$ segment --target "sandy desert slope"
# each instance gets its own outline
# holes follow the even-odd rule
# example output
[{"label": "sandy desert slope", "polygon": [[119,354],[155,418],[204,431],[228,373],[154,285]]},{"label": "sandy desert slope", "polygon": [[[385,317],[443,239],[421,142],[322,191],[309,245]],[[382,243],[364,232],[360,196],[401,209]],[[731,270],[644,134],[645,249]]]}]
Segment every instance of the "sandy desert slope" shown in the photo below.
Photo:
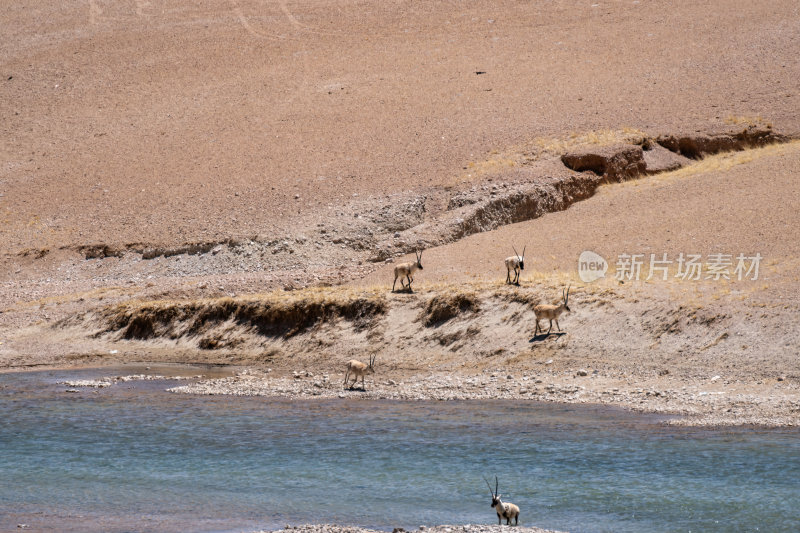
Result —
[{"label": "sandy desert slope", "polygon": [[[457,282],[506,278],[503,258],[513,254],[512,245],[520,252],[527,245],[526,259],[522,279],[568,272],[575,280],[581,251],[590,250],[602,255],[610,264],[609,278],[613,275],[620,254],[644,254],[640,286],[690,289],[714,285],[704,272],[700,283],[675,280],[679,255],[700,254],[705,264],[713,254],[729,255],[733,265],[727,270],[733,274],[739,253],[749,257],[759,254],[763,257],[758,279],[745,275],[743,280],[721,280],[717,287],[751,293],[796,304],[799,298],[793,288],[800,278],[800,144],[792,143],[710,157],[695,165],[672,172],[623,183],[601,186],[594,197],[574,204],[567,210],[547,214],[536,219],[473,235],[454,243],[427,251],[419,279],[429,283]],[[670,271],[668,282],[660,283],[662,274],[659,269],[647,284],[651,254],[661,261],[666,253]],[[366,286],[385,283],[393,278],[392,263],[357,282]],[[410,255],[401,261],[414,259]]]},{"label": "sandy desert slope", "polygon": [[449,185],[462,168],[490,153],[540,137],[627,126],[655,133],[706,129],[736,117],[761,117],[786,134],[799,131],[800,28],[797,2],[728,2],[723,10],[715,2],[477,2],[237,1],[220,2],[82,0],[59,2],[16,2],[0,14],[0,247],[5,253],[90,245],[170,245],[297,233],[299,224],[329,218],[345,201]]}]

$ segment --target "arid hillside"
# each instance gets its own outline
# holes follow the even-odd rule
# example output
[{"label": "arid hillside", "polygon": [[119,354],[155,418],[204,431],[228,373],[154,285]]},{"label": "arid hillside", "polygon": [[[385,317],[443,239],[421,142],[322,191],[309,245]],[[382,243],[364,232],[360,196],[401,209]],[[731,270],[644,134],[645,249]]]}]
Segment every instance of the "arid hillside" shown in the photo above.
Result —
[{"label": "arid hillside", "polygon": [[[627,276],[622,280],[639,289],[656,291],[661,289],[683,293],[722,291],[796,304],[800,303],[796,286],[800,279],[800,141],[757,149],[719,154],[674,171],[625,182],[601,185],[593,197],[573,204],[569,209],[546,214],[541,217],[469,236],[454,243],[424,252],[423,270],[417,274],[417,283],[448,283],[505,279],[506,273],[503,258],[514,255],[512,245],[520,252],[527,246],[522,283],[561,274],[577,282],[578,258],[586,250],[598,253],[609,263],[607,278],[613,278],[620,255],[641,254],[642,268],[639,282]],[[699,281],[678,275],[678,257],[698,254],[706,266],[715,254],[728,255],[727,279],[714,280],[713,272],[702,271]],[[734,274],[739,254],[749,258],[761,254],[758,277]],[[355,283],[364,286],[392,283],[394,264],[389,264]],[[668,280],[663,282],[663,272],[657,269],[648,281],[651,253],[668,268]],[[412,255],[396,261],[413,260]]]},{"label": "arid hillside", "polygon": [[[355,201],[394,203],[410,191],[434,198],[441,187],[462,183],[470,165],[540,138],[627,127],[653,134],[704,131],[747,117],[759,118],[789,136],[800,130],[800,23],[796,1],[714,3],[677,0],[666,2],[477,2],[235,1],[216,3],[177,1],[18,1],[0,13],[0,248],[7,259],[25,251],[68,249],[79,255],[117,254],[121,250],[145,250],[244,240],[267,241],[306,234],[315,226],[341,217],[340,206]],[[425,208],[428,215],[444,208],[432,200]]]}]

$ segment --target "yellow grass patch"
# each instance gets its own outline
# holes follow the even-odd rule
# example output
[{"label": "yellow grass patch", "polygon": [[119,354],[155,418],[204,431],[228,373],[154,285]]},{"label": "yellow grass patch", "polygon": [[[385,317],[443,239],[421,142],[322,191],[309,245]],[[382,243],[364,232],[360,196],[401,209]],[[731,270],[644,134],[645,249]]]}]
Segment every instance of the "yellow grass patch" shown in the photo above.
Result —
[{"label": "yellow grass patch", "polygon": [[526,145],[527,156],[532,156],[536,159],[549,156],[559,156],[572,150],[585,146],[603,146],[617,144],[642,144],[648,137],[646,133],[635,128],[624,127],[617,130],[596,130],[580,133],[572,133],[564,137],[546,138],[537,138]]},{"label": "yellow grass patch", "polygon": [[735,125],[760,126],[765,126],[768,128],[772,128],[772,123],[764,119],[761,115],[753,116],[742,116],[730,115],[725,119],[725,123]]},{"label": "yellow grass patch", "polygon": [[800,139],[786,143],[770,145],[733,152],[726,152],[708,156],[694,163],[673,171],[666,172],[644,179],[605,185],[600,188],[600,192],[610,192],[613,188],[624,187],[634,187],[652,185],[659,185],[692,176],[714,172],[725,172],[734,167],[745,164],[767,157],[775,157],[800,151]]},{"label": "yellow grass patch", "polygon": [[342,318],[351,321],[358,327],[367,327],[372,320],[386,312],[387,304],[385,294],[374,291],[342,287],[337,288],[309,289],[291,292],[276,291],[268,294],[193,300],[132,301],[107,307],[99,314],[105,333],[119,332],[122,338],[131,339],[198,337],[225,323],[235,324],[240,327],[257,331],[262,335],[290,337],[318,324]]},{"label": "yellow grass patch", "polygon": [[575,132],[559,137],[539,137],[520,145],[510,147],[504,150],[491,150],[488,157],[483,160],[467,162],[463,167],[464,172],[453,181],[450,186],[476,181],[485,176],[495,174],[514,167],[523,166],[532,162],[551,157],[558,157],[574,149],[585,146],[601,146],[617,144],[641,144],[648,138],[644,131],[628,127],[615,130],[605,129],[586,132]]}]

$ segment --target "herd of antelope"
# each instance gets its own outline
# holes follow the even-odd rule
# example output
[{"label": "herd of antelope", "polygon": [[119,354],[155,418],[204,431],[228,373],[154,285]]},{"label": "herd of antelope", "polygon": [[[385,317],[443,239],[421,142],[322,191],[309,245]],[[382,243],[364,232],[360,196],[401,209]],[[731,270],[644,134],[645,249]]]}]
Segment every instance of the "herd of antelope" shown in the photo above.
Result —
[{"label": "herd of antelope", "polygon": [[[558,318],[565,311],[570,311],[568,304],[569,293],[570,287],[562,291],[562,301],[559,305],[547,304],[540,304],[533,307],[536,319],[535,337],[538,333],[540,328],[540,320],[549,320],[548,336],[550,335],[554,321],[559,332],[561,332]],[[422,252],[415,251],[416,261],[402,263],[395,266],[394,271],[394,280],[391,292],[395,292],[396,283],[399,278],[401,282],[401,288],[410,292],[413,279],[412,274],[423,267],[421,262]],[[520,271],[524,270],[524,258],[526,245],[521,256],[512,244],[514,255],[503,259],[507,272],[506,283],[519,286]]]},{"label": "herd of antelope", "polygon": [[[554,320],[559,333],[561,331],[558,319],[564,311],[570,311],[568,304],[569,293],[570,287],[562,291],[562,300],[560,304],[539,304],[534,307],[536,322],[534,337],[539,333],[541,320],[549,320],[549,328],[546,335],[550,335]],[[392,292],[395,292],[396,284],[399,278],[401,285],[401,289],[411,292],[411,285],[414,279],[413,274],[418,270],[424,270],[421,261],[423,252],[415,251],[415,261],[401,263],[395,266]],[[344,386],[348,387],[350,376],[353,376],[353,381],[348,388],[353,388],[361,377],[362,388],[365,388],[364,378],[367,374],[371,374],[375,372],[374,366],[375,356],[371,356],[369,365],[354,359],[346,363]],[[507,272],[506,283],[519,286],[520,273],[524,268],[525,245],[521,256],[513,245],[514,255],[503,259]]]},{"label": "herd of antelope", "polygon": [[[539,333],[541,320],[549,320],[549,328],[546,334],[549,336],[554,320],[559,332],[561,331],[558,321],[559,316],[565,311],[571,311],[568,306],[569,286],[562,294],[562,301],[559,305],[547,304],[539,304],[534,307],[536,322],[534,337]],[[509,502],[503,502],[499,493],[499,482],[496,475],[494,491],[488,481],[484,478],[490,490],[491,498],[491,507],[495,509],[498,519],[498,524],[502,526],[502,521],[506,519],[506,525],[510,525],[513,518],[514,526],[518,525],[520,510],[518,506]],[[368,365],[355,359],[346,362],[344,382],[344,387],[352,389],[357,383],[360,377],[362,387],[365,391],[365,375],[375,374],[375,363],[376,355],[371,355]],[[414,279],[413,274],[418,270],[422,270],[422,252],[415,251],[416,261],[402,263],[395,266],[392,292],[395,292],[396,284],[399,278],[401,285],[401,289],[411,292],[411,285]],[[524,257],[526,246],[521,256],[513,245],[514,255],[503,259],[507,272],[506,283],[519,286],[520,273],[524,268]],[[352,375],[353,382],[349,383]]]}]

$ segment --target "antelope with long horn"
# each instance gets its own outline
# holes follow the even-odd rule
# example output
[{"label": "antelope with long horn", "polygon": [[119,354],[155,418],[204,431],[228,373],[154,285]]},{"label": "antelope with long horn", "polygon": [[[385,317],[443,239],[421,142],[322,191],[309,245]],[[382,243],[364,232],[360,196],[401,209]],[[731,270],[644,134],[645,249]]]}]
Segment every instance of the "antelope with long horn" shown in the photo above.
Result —
[{"label": "antelope with long horn", "polygon": [[507,525],[510,525],[510,521],[513,517],[515,521],[515,526],[518,525],[518,519],[520,511],[519,507],[512,503],[502,502],[501,497],[498,493],[498,489],[499,483],[496,475],[496,486],[493,492],[488,480],[484,479],[488,486],[492,497],[491,507],[495,509],[498,517],[498,524],[502,526],[502,519],[507,519]]},{"label": "antelope with long horn", "polygon": [[568,306],[569,288],[568,286],[565,294],[562,288],[562,301],[559,305],[547,304],[539,304],[534,307],[534,311],[536,319],[536,326],[534,338],[540,329],[539,321],[542,319],[548,319],[550,323],[547,334],[549,336],[554,320],[559,332],[561,332],[558,322],[559,316],[565,311],[571,311]]},{"label": "antelope with long horn", "polygon": [[[504,261],[507,269],[507,276],[506,283],[519,285],[519,279],[520,271],[524,269],[524,256],[526,247],[524,247],[522,256],[520,256],[513,245],[512,247],[516,255],[507,257]],[[513,269],[515,276],[513,282],[511,279],[511,273]]]},{"label": "antelope with long horn", "polygon": [[352,389],[356,384],[360,376],[362,380],[362,388],[366,391],[364,380],[366,374],[375,374],[374,366],[376,355],[370,356],[368,365],[360,361],[354,359],[347,362],[344,383],[346,389],[351,374],[355,377],[352,385],[348,388]]},{"label": "antelope with long horn", "polygon": [[[411,284],[413,280],[412,274],[418,270],[422,270],[421,258],[422,252],[417,252],[415,249],[416,261],[398,264],[394,269],[394,279],[392,292],[395,292],[395,285],[398,278],[401,280],[401,288],[411,291]],[[404,284],[404,278],[408,281],[407,285]]]}]

